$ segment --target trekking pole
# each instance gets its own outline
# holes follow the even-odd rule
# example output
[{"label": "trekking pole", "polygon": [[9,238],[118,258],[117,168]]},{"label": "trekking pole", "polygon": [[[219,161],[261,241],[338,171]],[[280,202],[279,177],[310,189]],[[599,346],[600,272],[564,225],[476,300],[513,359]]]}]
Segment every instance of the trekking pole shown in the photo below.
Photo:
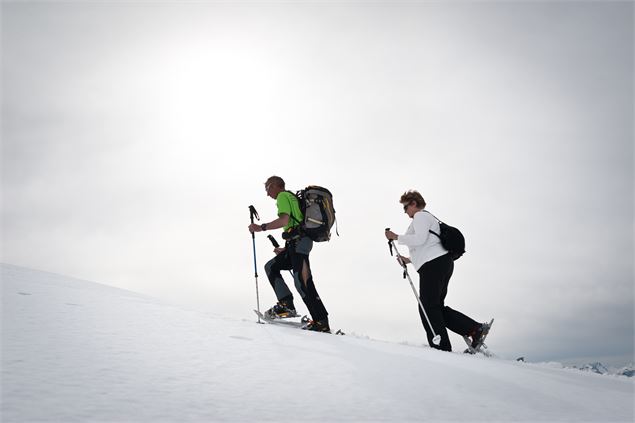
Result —
[{"label": "trekking pole", "polygon": [[[433,336],[432,343],[439,346],[441,340],[441,336],[436,334],[430,322],[426,312],[420,298],[408,273],[406,264],[402,261],[401,256],[393,240],[388,240],[389,247],[391,256],[393,256],[393,247],[397,254],[399,265],[400,263],[404,270],[404,278],[408,277],[407,278],[409,282],[415,296],[426,320],[432,332]],[[386,228],[386,232],[390,230],[390,228]]]},{"label": "trekking pole", "polygon": [[[257,306],[258,316],[258,323],[264,323],[260,321],[259,296],[258,283],[257,263],[256,261],[255,234],[253,231],[252,234],[253,255],[254,263],[255,282],[256,288]],[[254,222],[254,217],[259,221],[259,216],[254,206],[250,205],[249,207],[251,224],[255,223]]]},{"label": "trekking pole", "polygon": [[[279,248],[280,246],[276,239],[271,235],[269,235],[267,236],[270,241],[274,247],[275,248]],[[293,275],[294,277],[292,270],[288,270],[293,279]]]}]

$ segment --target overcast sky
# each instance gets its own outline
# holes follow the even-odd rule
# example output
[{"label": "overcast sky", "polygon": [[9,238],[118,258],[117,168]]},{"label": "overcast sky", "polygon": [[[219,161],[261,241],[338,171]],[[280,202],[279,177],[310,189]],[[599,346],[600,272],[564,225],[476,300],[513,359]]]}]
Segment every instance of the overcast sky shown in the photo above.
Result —
[{"label": "overcast sky", "polygon": [[[492,350],[504,358],[526,357],[529,361],[591,359],[621,362],[633,360],[633,199],[633,2],[243,2],[147,2],[2,2],[2,261],[100,282],[251,321],[256,302],[248,207],[252,203],[266,222],[275,219],[275,203],[265,195],[263,183],[271,175],[283,176],[292,191],[313,183],[327,187],[333,192],[341,236],[315,246],[311,258],[316,286],[330,314],[331,326],[385,340],[425,344],[414,295],[388,251],[383,228],[403,234],[410,223],[397,200],[407,188],[421,191],[431,212],[464,231],[468,251],[456,264],[446,303],[480,321],[496,319],[489,343]],[[276,302],[262,267],[273,254],[265,236],[256,235],[261,309]],[[463,350],[463,341],[454,335],[453,348]]]}]

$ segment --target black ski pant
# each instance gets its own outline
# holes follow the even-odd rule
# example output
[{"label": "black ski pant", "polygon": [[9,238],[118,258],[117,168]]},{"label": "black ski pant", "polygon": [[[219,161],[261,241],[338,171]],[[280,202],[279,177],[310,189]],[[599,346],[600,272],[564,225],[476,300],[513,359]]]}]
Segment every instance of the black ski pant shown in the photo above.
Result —
[{"label": "black ski pant", "polygon": [[423,313],[418,305],[419,313],[431,347],[446,351],[452,350],[448,334],[446,328],[462,336],[469,336],[479,323],[467,316],[445,305],[444,301],[447,294],[448,284],[453,273],[454,263],[450,255],[446,254],[430,261],[421,266],[418,271],[420,278],[420,298],[435,333],[441,337],[440,345],[436,345],[432,342],[433,335]]},{"label": "black ski pant", "polygon": [[309,259],[309,255],[312,248],[313,242],[309,237],[301,237],[299,239],[287,242],[285,252],[281,253],[265,264],[265,270],[268,278],[276,294],[278,301],[293,301],[293,295],[286,284],[281,274],[281,270],[292,270],[295,286],[306,306],[311,316],[312,320],[319,321],[327,318],[328,314],[319,296],[314,284]]}]

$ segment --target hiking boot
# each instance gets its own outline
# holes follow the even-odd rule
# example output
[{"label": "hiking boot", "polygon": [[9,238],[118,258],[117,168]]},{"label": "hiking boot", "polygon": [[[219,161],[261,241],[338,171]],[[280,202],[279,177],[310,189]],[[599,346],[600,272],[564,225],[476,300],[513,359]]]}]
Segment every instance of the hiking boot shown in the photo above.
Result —
[{"label": "hiking boot", "polygon": [[330,333],[330,329],[328,320],[326,317],[325,319],[318,321],[312,321],[314,320],[309,321],[304,329],[311,331],[324,332]]},{"label": "hiking boot", "polygon": [[271,308],[265,312],[265,317],[274,319],[297,317],[298,315],[293,305],[287,303],[282,301],[280,301],[275,305]]},{"label": "hiking boot", "polygon": [[480,348],[482,344],[490,329],[490,324],[486,323],[481,324],[471,332],[470,337],[472,338],[471,347],[476,350]]}]

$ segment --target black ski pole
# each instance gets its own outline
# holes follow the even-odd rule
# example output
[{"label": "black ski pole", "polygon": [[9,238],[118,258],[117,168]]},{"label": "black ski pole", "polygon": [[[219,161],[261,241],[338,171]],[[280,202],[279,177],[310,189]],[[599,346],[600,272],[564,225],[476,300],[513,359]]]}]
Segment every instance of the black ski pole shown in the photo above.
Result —
[{"label": "black ski pole", "polygon": [[[255,282],[256,288],[257,306],[258,316],[258,323],[262,323],[260,320],[260,314],[261,316],[259,305],[259,297],[258,282],[257,263],[256,259],[255,238],[255,234],[253,231],[252,234],[253,255],[254,263]],[[259,216],[254,206],[250,204],[249,208],[251,225],[254,223],[254,217],[259,221]]]},{"label": "black ski pole", "polygon": [[[425,318],[430,328],[433,335],[433,339],[432,341],[435,345],[439,345],[441,340],[441,336],[436,334],[430,322],[427,314],[419,296],[409,275],[407,268],[406,263],[404,263],[398,250],[393,240],[388,240],[391,256],[393,255],[393,247],[397,255],[399,264],[403,267],[404,271],[404,278],[408,277],[407,278],[410,284],[414,294],[417,300]],[[389,228],[384,229],[389,232],[390,228]]]},{"label": "black ski pole", "polygon": [[[267,236],[270,241],[274,247],[275,248],[279,248],[280,246],[276,239],[271,235],[269,235]],[[293,279],[293,275],[294,277],[292,270],[288,270]]]}]

